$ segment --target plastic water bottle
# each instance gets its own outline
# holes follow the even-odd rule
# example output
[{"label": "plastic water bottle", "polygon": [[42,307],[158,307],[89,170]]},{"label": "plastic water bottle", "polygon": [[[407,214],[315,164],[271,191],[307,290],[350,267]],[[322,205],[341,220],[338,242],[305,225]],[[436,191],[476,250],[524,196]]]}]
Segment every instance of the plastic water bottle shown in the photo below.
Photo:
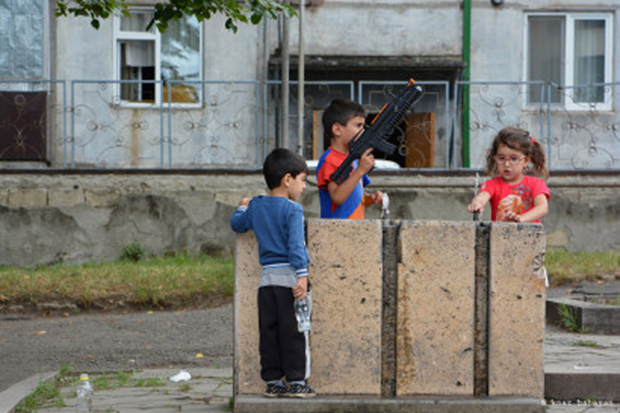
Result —
[{"label": "plastic water bottle", "polygon": [[93,389],[91,383],[90,383],[88,374],[81,374],[77,389],[77,396],[76,413],[92,413],[92,401]]},{"label": "plastic water bottle", "polygon": [[303,333],[311,330],[310,313],[310,303],[308,297],[307,297],[302,300],[295,299],[294,302],[295,314],[297,321],[298,327],[298,331]]}]

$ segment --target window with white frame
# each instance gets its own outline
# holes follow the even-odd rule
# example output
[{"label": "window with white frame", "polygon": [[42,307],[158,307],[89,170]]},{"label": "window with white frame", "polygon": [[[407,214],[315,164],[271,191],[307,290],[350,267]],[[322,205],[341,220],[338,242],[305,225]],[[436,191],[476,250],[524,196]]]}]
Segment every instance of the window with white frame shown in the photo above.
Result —
[{"label": "window with white frame", "polygon": [[[117,77],[120,81],[119,94],[122,103],[160,104],[162,97],[164,102],[181,103],[198,103],[200,98],[198,81],[202,78],[201,52],[202,48],[202,26],[195,17],[186,16],[182,19],[170,21],[166,33],[161,33],[153,26],[148,30],[146,29],[153,16],[152,9],[133,9],[130,17],[122,16],[117,18],[115,31],[116,43],[116,63]],[[163,80],[163,84],[155,80]]]},{"label": "window with white frame", "polygon": [[[538,13],[526,15],[526,73],[528,81],[543,81],[554,84],[551,89],[551,103],[570,109],[583,109],[588,108],[611,109],[609,90],[602,84],[612,82],[612,17],[610,13]],[[529,103],[536,103],[540,101],[540,86],[532,86],[528,95]]]}]

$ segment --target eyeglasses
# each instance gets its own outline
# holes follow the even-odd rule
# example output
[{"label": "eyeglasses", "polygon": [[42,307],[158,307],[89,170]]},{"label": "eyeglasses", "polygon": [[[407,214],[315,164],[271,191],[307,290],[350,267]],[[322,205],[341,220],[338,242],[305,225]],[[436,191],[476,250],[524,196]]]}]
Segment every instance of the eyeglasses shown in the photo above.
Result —
[{"label": "eyeglasses", "polygon": [[515,165],[520,161],[526,157],[524,156],[518,156],[514,155],[508,157],[500,155],[499,156],[495,156],[493,159],[499,164],[504,164],[507,160],[511,165]]}]

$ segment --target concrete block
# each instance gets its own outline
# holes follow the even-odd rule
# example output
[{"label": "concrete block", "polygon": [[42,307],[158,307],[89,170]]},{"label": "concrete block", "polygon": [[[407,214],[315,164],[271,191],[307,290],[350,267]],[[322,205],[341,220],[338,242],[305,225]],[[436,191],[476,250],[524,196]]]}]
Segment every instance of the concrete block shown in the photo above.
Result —
[{"label": "concrete block", "polygon": [[584,296],[574,295],[566,297],[559,297],[546,300],[546,322],[562,327],[562,320],[559,314],[559,309],[561,305],[566,306],[567,310],[572,311],[579,330],[586,331],[590,334],[620,335],[620,309],[617,305],[597,304],[599,303],[585,301]]},{"label": "concrete block", "polygon": [[14,207],[37,208],[47,207],[47,190],[43,188],[37,188],[35,189],[26,189],[8,190],[8,206]]},{"label": "concrete block", "polygon": [[584,405],[588,401],[593,404],[599,403],[609,405],[609,410],[598,410],[591,406],[591,410],[586,410],[584,406],[584,412],[613,412],[615,408],[612,407],[612,403],[620,401],[620,374],[609,373],[594,373],[580,372],[576,374],[572,372],[565,373],[556,372],[545,374],[545,398],[548,399],[562,401],[571,400],[569,401],[581,400]]},{"label": "concrete block", "polygon": [[400,238],[400,263],[398,271],[397,372],[396,377],[397,395],[472,395],[474,382],[473,359],[475,256],[475,224],[471,222],[403,221]]},{"label": "concrete block", "polygon": [[[544,379],[543,362],[545,290],[543,264],[545,235],[541,225],[491,223],[489,247],[488,305],[486,288],[479,304],[488,309],[488,326],[483,376],[477,377],[474,345],[477,332],[475,327],[476,291],[476,224],[472,222],[401,221],[398,247],[397,282],[389,283],[384,280],[384,268],[388,271],[396,257],[384,256],[382,221],[310,220],[307,224],[307,242],[312,263],[309,267],[314,299],[313,329],[311,333],[311,384],[320,395],[359,395],[371,397],[386,396],[382,392],[384,377],[382,358],[387,349],[382,332],[386,323],[395,324],[396,340],[394,380],[396,396],[473,397],[476,379],[488,379],[488,396],[519,397],[534,400],[542,400]],[[235,260],[234,342],[235,346],[235,395],[260,395],[265,390],[260,374],[256,296],[261,269],[258,261],[256,241],[253,232],[237,236]],[[397,295],[396,321],[383,315],[383,288],[388,288]]]},{"label": "concrete block", "polygon": [[240,199],[244,197],[248,197],[260,195],[265,195],[265,190],[258,189],[251,191],[251,192],[244,188],[241,188],[236,190],[216,192],[213,197],[216,202],[222,203],[226,205],[232,206],[236,208],[239,204]]},{"label": "concrete block", "polygon": [[382,277],[382,222],[375,220],[350,221],[344,220],[308,220],[308,246],[312,264],[310,270],[313,293],[313,329],[311,336],[312,375],[310,382],[318,394],[354,394],[379,396],[381,391]]},{"label": "concrete block", "polygon": [[[363,394],[377,396],[381,395],[381,346],[382,232],[381,221],[309,220],[307,232],[308,246],[312,263],[309,269],[313,298],[312,331],[310,335],[311,349],[311,370],[310,385],[320,394]],[[235,395],[263,394],[265,384],[260,377],[260,366],[258,344],[257,288],[261,270],[258,259],[255,235],[251,232],[237,236],[235,261],[234,345],[235,351]]]},{"label": "concrete block", "polygon": [[73,206],[85,203],[84,193],[81,189],[65,188],[59,189],[50,189],[48,193],[48,201],[50,207],[67,206]]},{"label": "concrete block", "polygon": [[0,190],[0,205],[8,206],[8,190]]},{"label": "concrete block", "polygon": [[570,240],[569,234],[564,230],[556,230],[546,235],[546,246],[549,250],[554,249],[564,249],[568,247]]},{"label": "concrete block", "polygon": [[490,232],[489,331],[489,396],[518,396],[542,399],[544,395],[544,361],[543,357],[546,289],[542,268],[545,245],[545,235],[542,225],[528,224],[492,223]]},{"label": "concrete block", "polygon": [[89,189],[84,191],[84,195],[86,203],[90,206],[95,207],[110,207],[115,205],[118,201],[121,195],[119,190],[114,188],[101,188],[99,189]]},{"label": "concrete block", "polygon": [[[243,396],[235,398],[234,413],[545,413],[546,409],[539,400],[514,398],[498,399],[486,398],[482,399],[462,398],[426,398],[422,397],[382,398],[357,396],[341,397],[323,397],[319,395],[315,398],[302,400],[291,398],[284,398],[272,399],[254,396]],[[554,413],[564,413],[585,410],[553,410]],[[600,413],[612,413],[612,410],[601,411]],[[595,413],[589,409],[587,413]]]},{"label": "concrete block", "polygon": [[264,391],[265,385],[260,376],[260,364],[258,348],[259,344],[258,327],[257,290],[261,271],[261,267],[258,261],[258,244],[252,231],[251,231],[244,234],[239,234],[236,239],[234,269],[235,279],[235,287],[233,321],[234,337],[234,394],[260,394]]}]

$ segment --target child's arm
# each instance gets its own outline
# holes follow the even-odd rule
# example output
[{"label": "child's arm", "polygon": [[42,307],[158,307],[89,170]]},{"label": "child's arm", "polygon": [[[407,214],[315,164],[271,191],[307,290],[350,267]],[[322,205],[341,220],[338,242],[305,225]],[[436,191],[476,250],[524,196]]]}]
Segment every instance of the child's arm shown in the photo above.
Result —
[{"label": "child's arm", "polygon": [[305,277],[301,277],[297,278],[297,282],[295,286],[292,290],[293,291],[293,295],[296,299],[303,300],[306,296],[307,294],[308,278],[306,275]]},{"label": "child's arm", "polygon": [[351,194],[359,182],[363,177],[366,174],[371,170],[375,163],[374,157],[370,152],[374,149],[370,148],[359,158],[358,166],[344,182],[340,185],[333,181],[329,181],[327,188],[333,203],[340,205],[344,203]]},{"label": "child's arm", "polygon": [[491,197],[490,193],[485,191],[481,191],[474,197],[468,207],[468,212],[472,213],[476,212],[482,214],[485,206],[489,201]]},{"label": "child's arm", "polygon": [[250,202],[252,198],[245,197],[240,200],[238,208],[233,212],[230,219],[230,223],[232,230],[238,233],[243,233],[248,231],[251,227],[251,223],[247,216],[246,212]]},{"label": "child's arm", "polygon": [[525,223],[537,221],[547,215],[548,211],[548,202],[546,194],[542,193],[537,195],[534,199],[534,207],[530,210],[525,213],[520,215],[513,212],[507,212],[505,216],[508,221]]}]

